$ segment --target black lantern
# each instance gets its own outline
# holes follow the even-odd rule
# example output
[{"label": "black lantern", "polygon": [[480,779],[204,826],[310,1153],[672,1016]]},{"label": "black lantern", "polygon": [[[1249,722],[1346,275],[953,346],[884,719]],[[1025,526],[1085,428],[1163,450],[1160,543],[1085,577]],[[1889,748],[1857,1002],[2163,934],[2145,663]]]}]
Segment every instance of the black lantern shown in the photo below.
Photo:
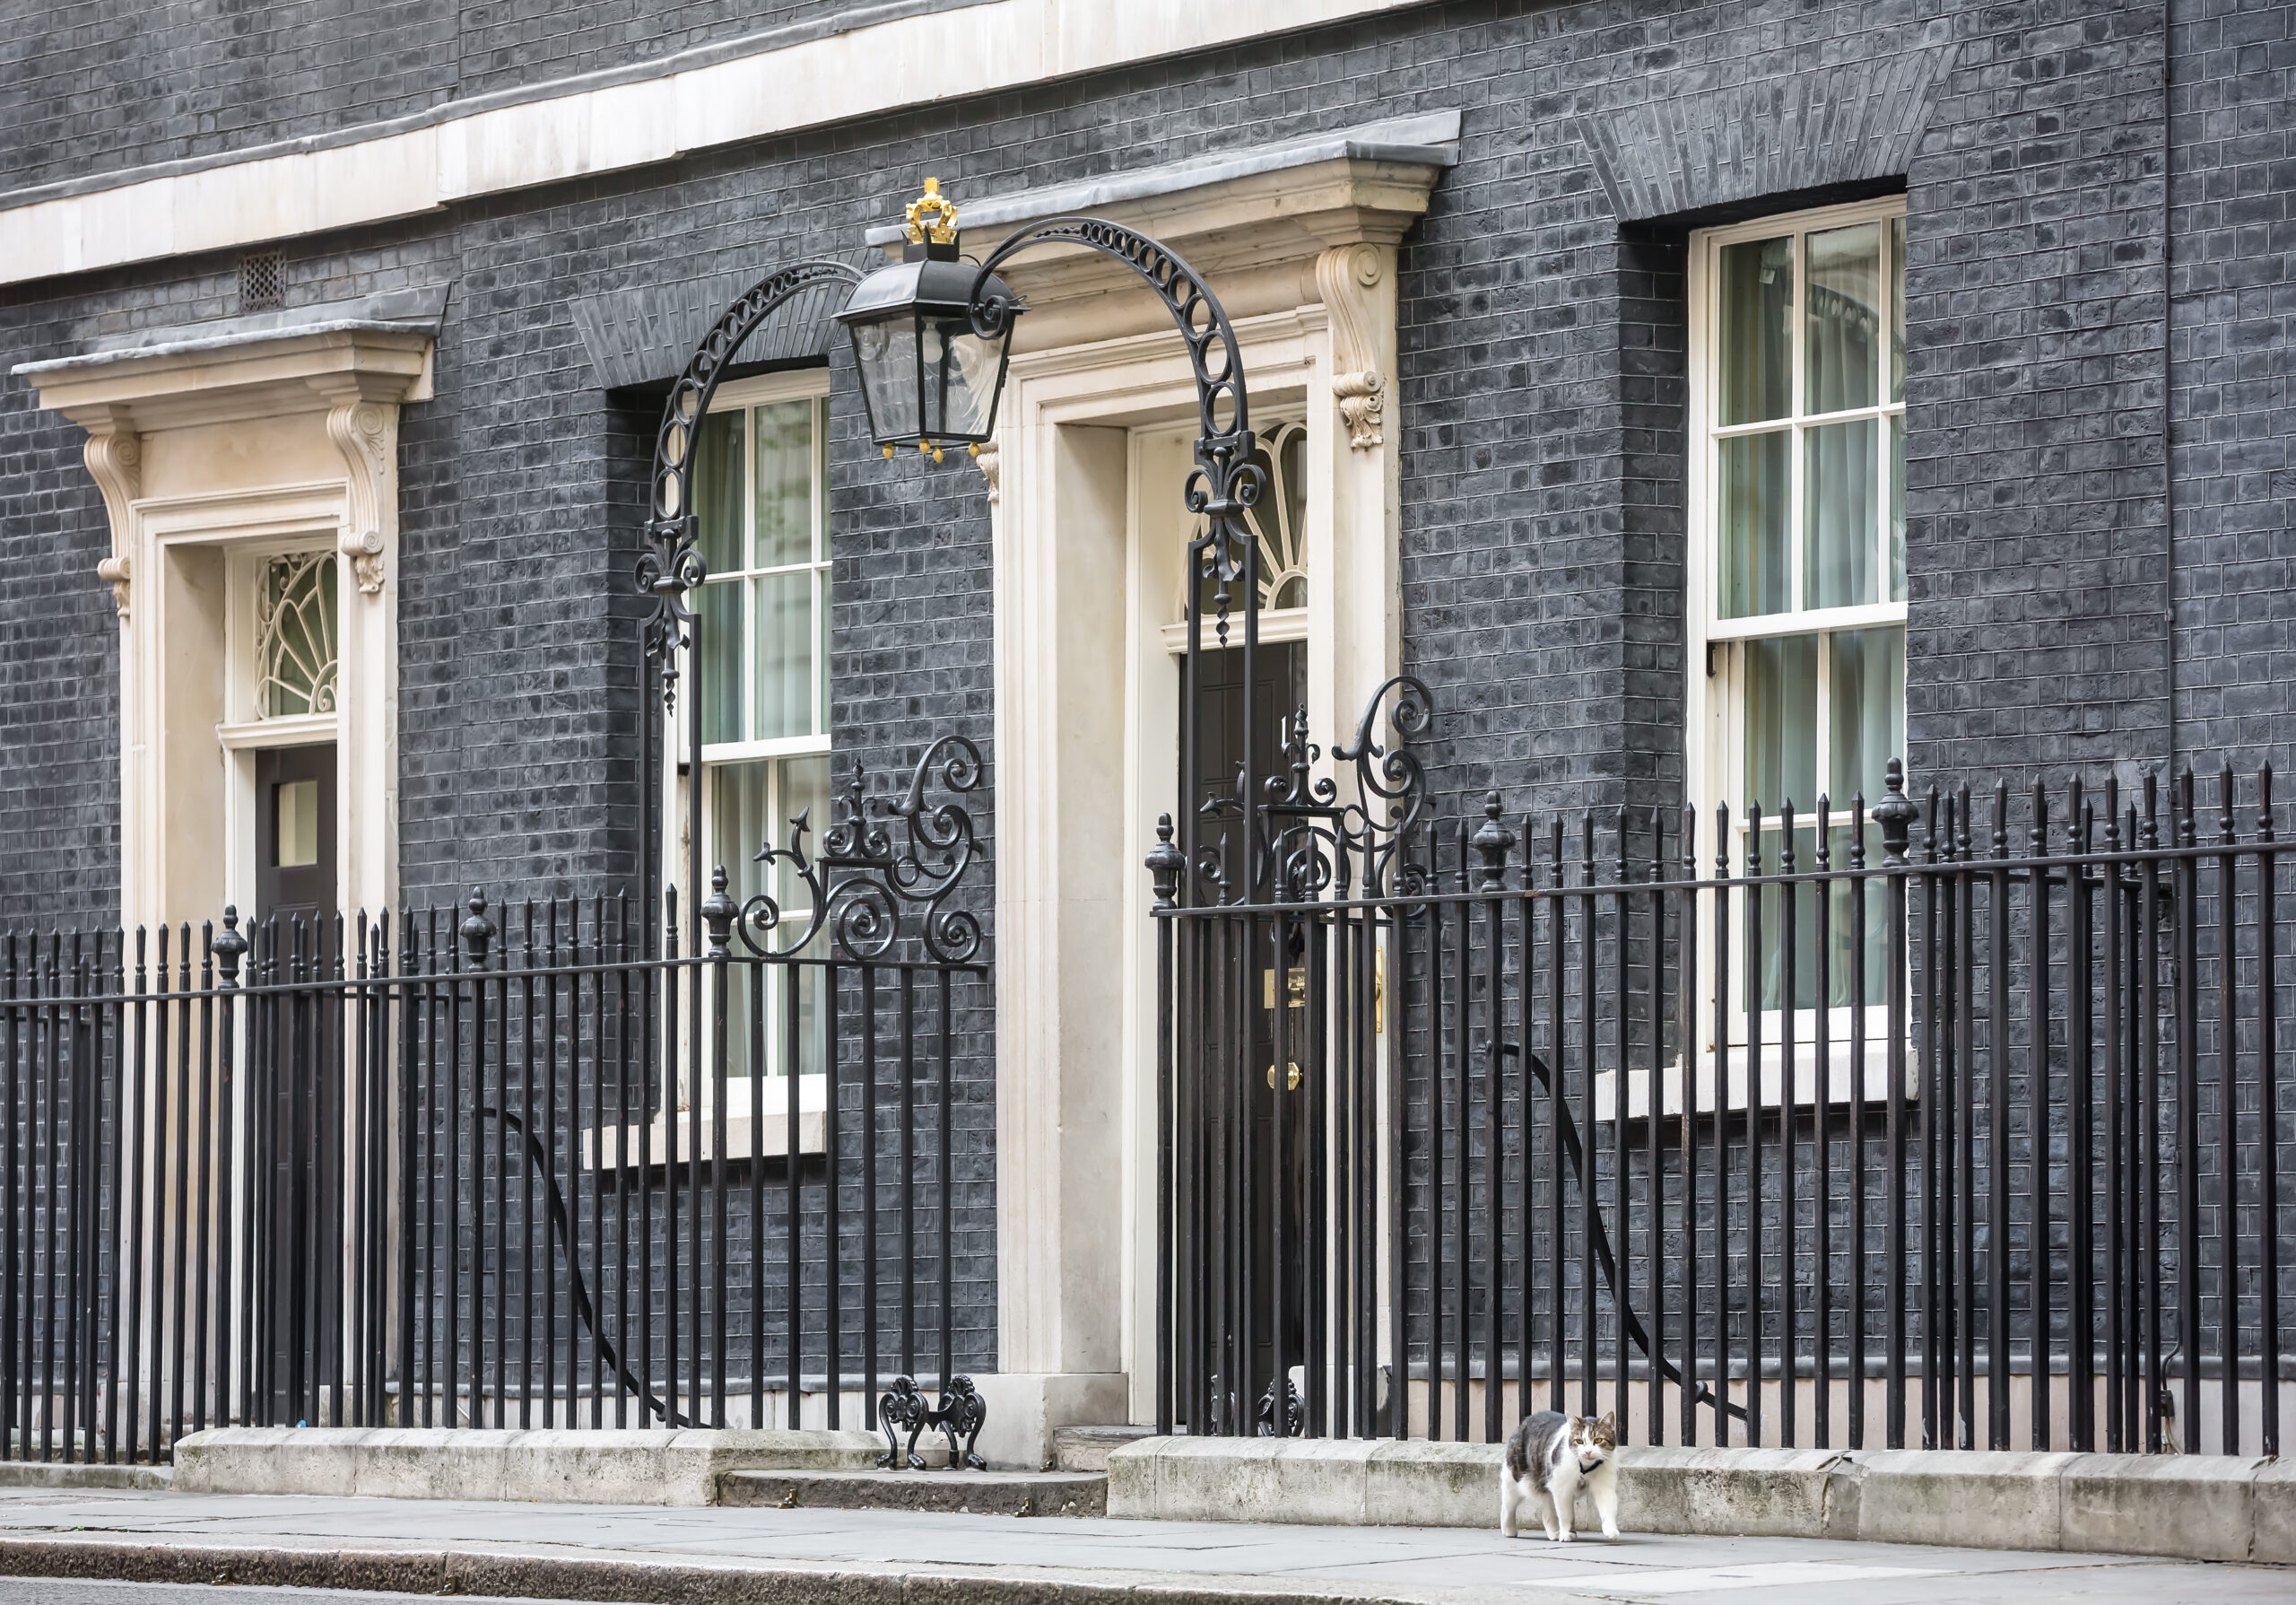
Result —
[{"label": "black lantern", "polygon": [[897,447],[914,445],[938,459],[945,445],[976,447],[991,437],[1005,371],[1012,320],[1022,309],[1004,282],[959,260],[955,209],[928,178],[924,196],[907,208],[909,240],[901,262],[870,274],[837,316],[850,334],[872,435],[890,458]]}]

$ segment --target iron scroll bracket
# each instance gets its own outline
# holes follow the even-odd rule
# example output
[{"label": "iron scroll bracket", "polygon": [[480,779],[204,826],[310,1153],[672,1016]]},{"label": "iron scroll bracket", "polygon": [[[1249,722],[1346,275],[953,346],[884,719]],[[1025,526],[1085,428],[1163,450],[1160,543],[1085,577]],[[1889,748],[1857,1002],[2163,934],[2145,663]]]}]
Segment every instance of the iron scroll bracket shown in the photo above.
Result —
[{"label": "iron scroll bracket", "polygon": [[[975,1444],[986,1420],[987,1406],[970,1375],[949,1376],[937,1403],[929,1406],[911,1376],[898,1375],[879,1401],[879,1417],[887,1440],[887,1451],[878,1461],[880,1468],[926,1470],[926,1462],[917,1452],[918,1440],[928,1430],[941,1432],[947,1441],[946,1470],[987,1470],[987,1461],[976,1452]],[[908,1433],[905,1448],[898,1435],[902,1428]]]}]

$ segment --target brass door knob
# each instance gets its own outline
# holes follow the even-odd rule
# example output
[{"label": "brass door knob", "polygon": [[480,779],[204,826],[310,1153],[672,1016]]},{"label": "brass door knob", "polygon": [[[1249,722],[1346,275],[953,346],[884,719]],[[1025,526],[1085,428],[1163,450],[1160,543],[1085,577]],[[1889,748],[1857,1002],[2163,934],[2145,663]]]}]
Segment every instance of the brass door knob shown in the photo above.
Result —
[{"label": "brass door knob", "polygon": [[[1285,1091],[1297,1091],[1302,1080],[1302,1073],[1297,1063],[1287,1061]],[[1275,1083],[1274,1069],[1272,1064],[1265,1069],[1265,1082],[1272,1091]]]}]

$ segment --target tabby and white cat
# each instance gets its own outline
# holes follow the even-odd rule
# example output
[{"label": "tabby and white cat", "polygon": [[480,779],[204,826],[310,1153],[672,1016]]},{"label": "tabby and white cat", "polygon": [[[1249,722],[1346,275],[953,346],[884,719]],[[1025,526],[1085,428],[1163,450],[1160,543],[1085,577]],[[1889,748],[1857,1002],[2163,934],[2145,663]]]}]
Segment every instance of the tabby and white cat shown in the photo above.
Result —
[{"label": "tabby and white cat", "polygon": [[1582,1486],[1591,1493],[1605,1539],[1618,1540],[1614,1414],[1592,1420],[1544,1409],[1525,1418],[1508,1440],[1500,1472],[1500,1513],[1502,1536],[1517,1537],[1519,1513],[1526,1503],[1534,1505],[1550,1540],[1573,1540],[1576,1496]]}]

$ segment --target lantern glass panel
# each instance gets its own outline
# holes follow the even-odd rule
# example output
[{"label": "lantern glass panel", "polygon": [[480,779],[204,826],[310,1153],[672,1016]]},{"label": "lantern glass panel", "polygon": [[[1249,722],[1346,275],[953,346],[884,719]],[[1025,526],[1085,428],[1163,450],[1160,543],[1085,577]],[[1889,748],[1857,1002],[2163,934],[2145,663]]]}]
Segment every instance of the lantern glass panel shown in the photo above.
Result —
[{"label": "lantern glass panel", "polygon": [[913,439],[920,432],[917,326],[906,314],[872,322],[854,322],[850,327],[856,360],[874,438],[884,441]]},{"label": "lantern glass panel", "polygon": [[968,441],[986,438],[993,423],[1004,353],[1004,337],[985,338],[974,332],[968,317],[920,319],[923,336],[921,376],[926,388],[923,409],[925,435],[936,440]]}]

